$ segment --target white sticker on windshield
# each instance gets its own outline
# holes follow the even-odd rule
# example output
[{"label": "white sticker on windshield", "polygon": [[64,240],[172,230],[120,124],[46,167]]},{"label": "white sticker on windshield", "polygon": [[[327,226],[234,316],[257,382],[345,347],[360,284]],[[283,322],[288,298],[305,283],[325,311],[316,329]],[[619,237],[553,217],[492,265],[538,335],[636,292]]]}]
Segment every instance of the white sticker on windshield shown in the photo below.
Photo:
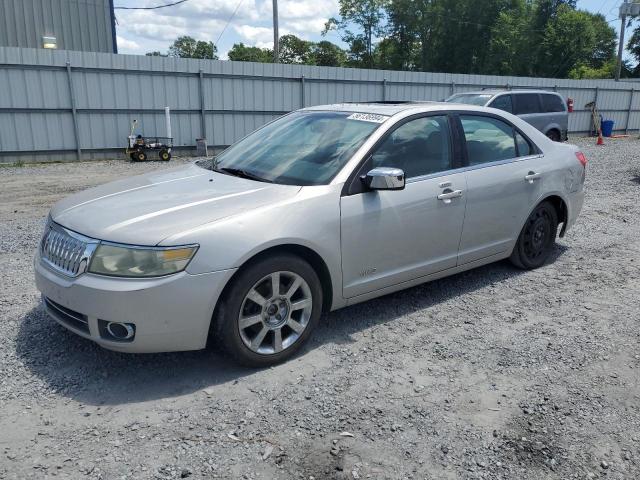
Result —
[{"label": "white sticker on windshield", "polygon": [[376,114],[360,113],[354,113],[347,118],[347,119],[364,121],[376,123],[382,123],[389,118],[388,116]]}]

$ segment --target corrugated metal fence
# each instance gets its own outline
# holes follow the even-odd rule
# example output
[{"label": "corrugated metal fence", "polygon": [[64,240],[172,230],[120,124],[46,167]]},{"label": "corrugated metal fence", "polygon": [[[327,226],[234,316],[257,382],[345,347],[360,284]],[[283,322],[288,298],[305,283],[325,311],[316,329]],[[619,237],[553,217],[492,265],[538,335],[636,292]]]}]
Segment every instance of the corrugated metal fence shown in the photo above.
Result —
[{"label": "corrugated metal fence", "polygon": [[148,135],[164,135],[164,106],[170,106],[172,114],[172,128],[176,146],[193,148],[196,138],[207,138],[209,144],[218,147],[226,146],[279,115],[306,106],[348,101],[399,100],[440,100],[454,93],[487,87],[540,88],[554,90],[575,100],[576,111],[570,115],[570,132],[587,132],[590,127],[590,113],[584,106],[595,99],[602,114],[616,121],[616,129],[624,131],[639,130],[640,124],[640,87],[630,83],[601,80],[571,80],[370,70],[214,61],[14,48],[0,48],[0,162],[65,160],[119,157],[118,149],[124,149],[132,120],[138,119],[138,131]]}]

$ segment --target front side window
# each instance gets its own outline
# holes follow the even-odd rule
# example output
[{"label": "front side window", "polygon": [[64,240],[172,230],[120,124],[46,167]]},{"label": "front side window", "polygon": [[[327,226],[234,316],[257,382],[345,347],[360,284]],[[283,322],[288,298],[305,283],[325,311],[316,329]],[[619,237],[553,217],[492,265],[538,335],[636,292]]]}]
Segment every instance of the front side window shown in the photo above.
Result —
[{"label": "front side window", "polygon": [[494,108],[502,110],[510,113],[514,113],[513,112],[512,100],[510,95],[500,95],[487,106]]},{"label": "front side window", "polygon": [[445,171],[451,169],[451,149],[449,137],[449,128],[447,116],[429,116],[411,120],[403,124],[393,131],[374,152],[371,160],[372,168],[381,167],[393,167],[403,169],[406,179]]},{"label": "front side window", "polygon": [[514,140],[514,131],[512,126],[496,118],[473,115],[461,115],[460,117],[465,137],[469,165],[477,165],[496,161],[509,159],[517,157],[515,141]]},{"label": "front side window", "polygon": [[516,114],[527,114],[540,113],[541,111],[539,94],[535,93],[521,93],[519,94],[515,94]]},{"label": "front side window", "polygon": [[541,94],[542,99],[543,109],[546,112],[565,112],[565,105],[563,99],[557,95],[551,94]]},{"label": "front side window", "polygon": [[227,149],[216,159],[214,168],[222,173],[246,177],[273,183],[295,185],[315,185],[328,184],[364,142],[388,117],[380,115],[349,112],[317,111],[307,112],[302,111],[284,116],[249,135]]}]

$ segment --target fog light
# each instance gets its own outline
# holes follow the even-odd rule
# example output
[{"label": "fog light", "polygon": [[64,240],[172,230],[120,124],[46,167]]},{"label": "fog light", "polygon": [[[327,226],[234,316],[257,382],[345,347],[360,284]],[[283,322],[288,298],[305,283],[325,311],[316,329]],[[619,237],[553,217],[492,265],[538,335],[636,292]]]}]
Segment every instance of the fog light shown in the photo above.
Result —
[{"label": "fog light", "polygon": [[99,324],[100,336],[106,340],[124,342],[129,342],[133,341],[135,334],[135,325],[131,323],[114,322],[99,320]]}]

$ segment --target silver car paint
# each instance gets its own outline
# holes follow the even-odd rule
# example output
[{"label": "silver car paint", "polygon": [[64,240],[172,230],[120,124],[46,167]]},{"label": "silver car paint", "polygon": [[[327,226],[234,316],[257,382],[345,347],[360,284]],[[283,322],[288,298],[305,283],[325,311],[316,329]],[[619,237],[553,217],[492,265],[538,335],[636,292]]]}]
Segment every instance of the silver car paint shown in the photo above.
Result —
[{"label": "silver car paint", "polygon": [[[322,259],[331,278],[332,310],[337,308],[508,257],[527,216],[539,201],[552,194],[561,197],[568,207],[570,227],[582,207],[582,185],[577,183],[581,167],[574,154],[576,147],[555,143],[520,118],[499,110],[451,104],[422,104],[404,105],[347,104],[309,108],[367,112],[390,115],[328,185],[299,187],[267,184],[211,172],[194,165],[118,181],[71,196],[52,208],[52,219],[70,229],[94,238],[140,245],[161,245],[200,244],[200,248],[185,272],[163,279],[113,279],[87,273],[74,280],[63,279],[46,269],[36,257],[37,288],[57,302],[95,318],[133,322],[140,317],[148,333],[130,344],[114,345],[91,334],[92,339],[109,348],[127,351],[159,351],[203,348],[212,311],[221,292],[233,273],[251,257],[271,247],[294,245],[310,249]],[[370,192],[344,197],[341,191],[349,176],[375,143],[397,122],[412,114],[441,111],[490,112],[512,122],[541,148],[543,155],[486,164],[409,180],[404,191]],[[464,194],[448,203],[436,200],[448,181]],[[184,292],[189,292],[177,311],[171,292],[179,299]],[[524,179],[532,170],[542,175],[531,184]],[[184,312],[181,318],[175,318],[178,311]],[[158,323],[161,332],[152,331]]]}]

